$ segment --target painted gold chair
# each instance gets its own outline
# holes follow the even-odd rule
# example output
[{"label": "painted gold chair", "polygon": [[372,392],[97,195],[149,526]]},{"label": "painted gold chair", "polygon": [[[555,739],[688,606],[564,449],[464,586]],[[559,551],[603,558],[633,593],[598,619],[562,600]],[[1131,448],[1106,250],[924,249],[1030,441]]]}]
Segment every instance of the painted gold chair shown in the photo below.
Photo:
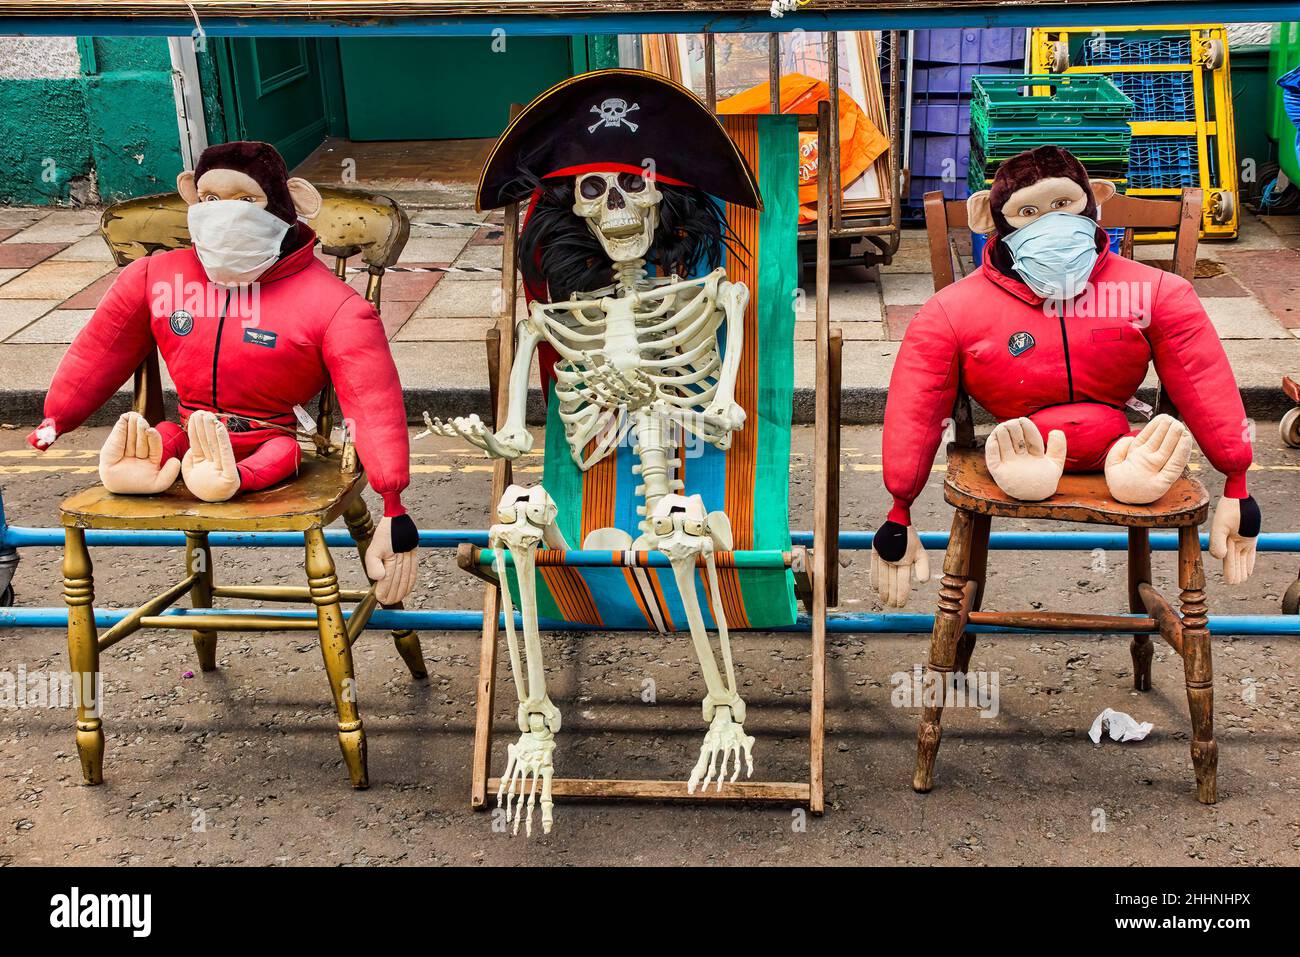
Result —
[{"label": "painted gold chair", "polygon": [[[365,735],[356,702],[352,647],[377,605],[373,584],[366,590],[341,590],[323,529],[342,516],[363,558],[375,528],[362,496],[366,475],[349,443],[332,441],[337,405],[331,385],[322,390],[315,433],[299,437],[312,443],[296,478],[222,504],[200,502],[179,482],[160,496],[117,496],[98,484],[63,501],[60,518],[65,529],[64,590],[67,603],[70,669],[79,676],[76,739],[85,782],[101,784],[104,741],[97,689],[101,653],[142,628],[190,629],[202,671],[214,671],[219,631],[319,630],[321,648],[337,711],[338,736],[352,785],[368,787]],[[95,622],[93,572],[85,535],[86,529],[183,531],[186,539],[186,575],[99,635]],[[313,223],[326,254],[334,256],[336,275],[345,279],[347,259],[359,254],[369,274],[365,297],[379,309],[383,271],[397,260],[409,236],[409,220],[399,205],[386,196],[322,187],[324,206]],[[302,532],[306,551],[307,586],[219,585],[215,580],[209,536],[211,532]],[[174,193],[135,199],[112,206],[102,215],[101,232],[119,266],[142,256],[189,245],[185,203]],[[154,424],[163,418],[159,358],[156,351],[135,371],[134,408]],[[311,601],[316,610],[314,617],[291,619],[262,614],[224,612],[211,606],[219,598],[280,602]],[[408,629],[392,633],[398,651],[415,679],[427,677],[418,636]],[[162,613],[188,593],[196,612],[179,617]],[[342,602],[357,602],[350,617],[345,617]]]},{"label": "painted gold chair", "polygon": [[[1217,745],[1214,738],[1212,665],[1199,528],[1208,515],[1209,497],[1203,485],[1186,472],[1161,499],[1148,505],[1126,505],[1112,499],[1101,474],[1066,474],[1055,494],[1040,503],[1013,500],[997,487],[986,465],[981,440],[976,441],[970,398],[960,389],[954,408],[955,440],[948,445],[944,498],[955,510],[931,640],[928,671],[933,677],[967,673],[976,641],[967,624],[1011,626],[1046,632],[1130,634],[1135,691],[1150,692],[1154,649],[1150,638],[1156,633],[1182,658],[1191,723],[1191,750],[1198,800],[1209,805],[1217,801]],[[1129,616],[1034,611],[982,612],[991,519],[997,517],[1018,520],[1054,520],[1122,527],[1127,529]],[[1194,274],[1202,191],[1187,188],[1179,202],[1116,196],[1102,206],[1101,226],[1125,230],[1122,253],[1131,256],[1133,230],[1171,229],[1175,237],[1171,272],[1190,280]],[[925,212],[936,293],[955,280],[949,230],[968,228],[965,201],[948,201],[937,191],[925,194]],[[1152,584],[1150,530],[1177,530],[1179,611]],[[924,793],[932,789],[934,765],[940,742],[943,704],[924,706],[919,727],[913,789]],[[1163,392],[1157,402],[1157,411],[1178,415]]]}]

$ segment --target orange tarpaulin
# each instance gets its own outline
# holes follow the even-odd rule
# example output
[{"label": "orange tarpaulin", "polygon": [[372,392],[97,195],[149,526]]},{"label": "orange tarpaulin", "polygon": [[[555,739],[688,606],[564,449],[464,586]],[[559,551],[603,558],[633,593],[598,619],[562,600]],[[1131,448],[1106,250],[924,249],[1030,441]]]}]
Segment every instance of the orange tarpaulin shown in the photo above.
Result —
[{"label": "orange tarpaulin", "polygon": [[[839,107],[841,186],[847,187],[867,171],[878,157],[888,149],[888,140],[868,118],[860,106],[845,91],[839,90]],[[818,102],[829,100],[830,91],[827,83],[805,75],[796,73],[782,76],[780,82],[780,107],[783,114],[815,114]],[[816,220],[816,189],[818,160],[816,132],[800,132],[799,198],[801,204],[799,222],[803,224]],[[733,114],[761,114],[770,112],[770,85],[762,83],[717,103],[717,112]]]}]

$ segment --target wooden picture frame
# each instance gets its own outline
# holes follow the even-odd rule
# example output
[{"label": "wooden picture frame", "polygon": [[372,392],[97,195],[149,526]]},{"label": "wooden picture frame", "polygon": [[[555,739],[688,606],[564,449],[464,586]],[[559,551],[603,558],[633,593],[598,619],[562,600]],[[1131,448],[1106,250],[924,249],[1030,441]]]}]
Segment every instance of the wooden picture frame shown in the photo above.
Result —
[{"label": "wooden picture frame", "polygon": [[[871,30],[835,33],[801,32],[780,34],[780,60],[782,73],[798,72],[824,81],[828,80],[828,45],[831,35],[837,38],[840,89],[849,95],[863,110],[870,122],[887,136],[889,129],[878,61],[876,36]],[[769,80],[769,34],[715,34],[715,80],[717,101]],[[706,99],[705,48],[704,34],[646,34],[641,37],[643,69],[669,77]],[[892,203],[889,153],[886,149],[858,179],[843,188],[842,209],[845,216],[889,215]]]}]

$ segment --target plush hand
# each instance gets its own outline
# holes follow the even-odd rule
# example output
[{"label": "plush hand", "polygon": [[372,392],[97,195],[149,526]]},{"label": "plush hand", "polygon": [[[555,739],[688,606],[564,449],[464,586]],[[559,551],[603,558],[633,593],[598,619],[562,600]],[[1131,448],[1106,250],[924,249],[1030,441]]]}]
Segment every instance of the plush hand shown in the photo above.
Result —
[{"label": "plush hand", "polygon": [[1117,501],[1130,504],[1148,504],[1162,497],[1182,474],[1189,460],[1192,448],[1192,436],[1183,423],[1168,415],[1162,414],[1154,417],[1135,437],[1123,436],[1111,447],[1105,462],[1104,469],[1108,490]]},{"label": "plush hand", "polygon": [[190,447],[182,461],[182,471],[186,487],[198,498],[207,502],[227,501],[239,491],[240,480],[233,449],[226,426],[211,412],[200,410],[191,414],[186,425]]},{"label": "plush hand", "polygon": [[884,604],[893,607],[902,607],[907,603],[913,578],[919,584],[930,580],[929,560],[914,527],[888,521],[874,535],[871,574],[871,583]]},{"label": "plush hand", "polygon": [[158,494],[174,484],[181,467],[180,460],[173,458],[164,463],[162,459],[162,442],[160,434],[141,414],[129,412],[119,417],[100,452],[99,475],[104,487],[116,494]]},{"label": "plush hand", "polygon": [[409,515],[403,514],[395,517],[384,517],[379,524],[366,551],[365,566],[368,577],[376,584],[375,593],[380,605],[392,605],[403,601],[414,585],[417,569],[418,530]]},{"label": "plush hand", "polygon": [[1214,511],[1210,529],[1210,554],[1223,562],[1223,576],[1226,584],[1233,585],[1245,582],[1253,572],[1256,558],[1256,544],[1261,525],[1261,512],[1252,496],[1240,500],[1224,496]]},{"label": "plush hand", "polygon": [[1029,418],[1018,418],[998,424],[986,440],[985,447],[986,464],[997,486],[1009,497],[1022,501],[1041,501],[1054,494],[1059,484],[1066,458],[1066,438],[1061,430],[1052,430],[1045,446],[1038,427]]},{"label": "plush hand", "polygon": [[43,451],[53,444],[58,436],[57,426],[54,419],[47,417],[28,436],[26,440],[30,446],[39,451]]}]

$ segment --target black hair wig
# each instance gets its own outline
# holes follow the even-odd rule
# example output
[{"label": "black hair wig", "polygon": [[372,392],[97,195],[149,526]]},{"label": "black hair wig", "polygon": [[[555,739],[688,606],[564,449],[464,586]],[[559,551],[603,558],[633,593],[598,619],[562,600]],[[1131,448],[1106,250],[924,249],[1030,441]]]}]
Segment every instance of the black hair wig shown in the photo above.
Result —
[{"label": "black hair wig", "polygon": [[[543,180],[524,172],[521,177],[539,192],[520,236],[517,261],[527,289],[535,296],[545,295],[551,302],[567,301],[572,293],[606,287],[612,282],[613,264],[583,218],[573,213],[576,177]],[[662,197],[658,211],[659,221],[647,255],[647,265],[655,268],[659,274],[689,276],[702,269],[708,271],[722,264],[724,249],[735,254],[744,248],[727,224],[719,204],[698,188],[667,185],[661,182],[655,184]]]}]

